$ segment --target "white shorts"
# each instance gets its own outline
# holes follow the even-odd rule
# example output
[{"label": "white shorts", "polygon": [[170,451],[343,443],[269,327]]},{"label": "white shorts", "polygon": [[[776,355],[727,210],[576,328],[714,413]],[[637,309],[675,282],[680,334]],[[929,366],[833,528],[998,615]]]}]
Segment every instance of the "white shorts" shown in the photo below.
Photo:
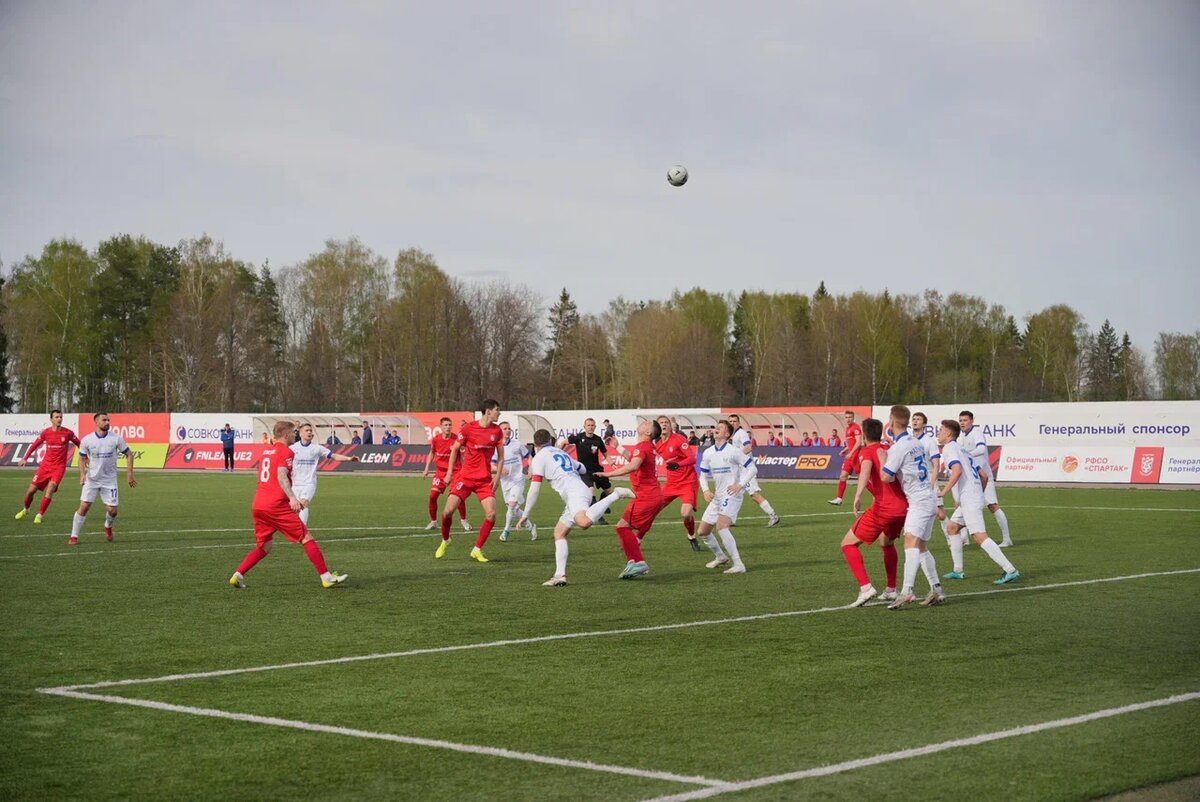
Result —
[{"label": "white shorts", "polygon": [[117,486],[110,487],[97,485],[88,481],[83,485],[81,496],[81,501],[89,503],[96,502],[98,495],[101,502],[107,506],[117,507],[119,503],[119,495]]},{"label": "white shorts", "polygon": [[593,503],[591,489],[584,486],[569,490],[565,502],[565,507],[560,519],[571,526],[575,526],[575,518],[578,513],[586,511]]},{"label": "white shorts", "polygon": [[989,476],[989,480],[987,486],[983,489],[983,494],[985,505],[999,504],[997,494],[995,480]]},{"label": "white shorts", "polygon": [[923,541],[930,541],[936,516],[936,504],[931,500],[926,503],[910,504],[904,521],[903,532],[907,535],[912,535]]},{"label": "white shorts", "polygon": [[756,478],[752,479],[744,485],[744,492],[749,495],[757,494],[762,492]]},{"label": "white shorts", "polygon": [[316,490],[316,484],[294,485],[293,487],[293,491],[296,496],[301,499],[310,501],[314,498]]},{"label": "white shorts", "polygon": [[965,527],[968,533],[972,535],[979,534],[986,534],[986,527],[983,514],[983,504],[977,500],[973,503],[969,502],[959,504],[950,518],[951,521]]},{"label": "white shorts", "polygon": [[520,505],[524,503],[525,499],[525,485],[524,478],[518,481],[508,481],[502,478],[500,485],[504,500],[507,505],[515,504]]},{"label": "white shorts", "polygon": [[750,492],[748,488],[735,496],[718,493],[708,505],[701,519],[705,523],[716,526],[719,516],[726,516],[732,523],[736,523],[745,495]]}]

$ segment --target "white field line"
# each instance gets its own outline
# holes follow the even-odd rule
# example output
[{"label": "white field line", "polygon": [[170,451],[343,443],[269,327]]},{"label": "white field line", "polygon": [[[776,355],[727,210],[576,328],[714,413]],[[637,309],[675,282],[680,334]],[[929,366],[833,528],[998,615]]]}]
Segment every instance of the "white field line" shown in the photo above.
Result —
[{"label": "white field line", "polygon": [[1167,512],[1200,513],[1200,508],[1168,508],[1146,507],[1121,507],[1099,506],[1065,505],[1033,505],[1017,504],[1015,505],[1003,505],[1002,508],[1017,509],[1043,509],[1066,510],[1110,511],[1121,512]]},{"label": "white field line", "polygon": [[684,802],[784,783],[825,776],[941,752],[966,746],[972,746],[1077,725],[1145,710],[1200,700],[1200,692],[1191,692],[1149,701],[1101,710],[1090,713],[907,749],[810,769],[720,785],[685,793],[656,797],[649,802]]},{"label": "white field line", "polygon": [[399,735],[214,709],[179,705],[155,701],[108,695],[84,693],[66,689],[44,689],[43,693],[78,699],[126,705],[162,711],[251,723],[305,731],[449,750],[464,753],[502,758],[562,767],[711,787],[725,787],[727,783],[698,776],[691,776],[562,758],[487,746],[465,744],[442,740]]},{"label": "white field line", "polygon": [[[639,634],[839,612],[855,609],[847,605],[732,617],[607,630],[594,630],[446,646],[421,648],[402,651],[349,656],[317,660],[167,675],[155,677],[104,681],[38,690],[45,693],[183,681],[289,669],[307,668],[350,663],[532,644],[587,638]],[[1186,575],[1200,573],[1200,567],[1169,571],[1072,581],[1040,585],[1001,588],[957,594],[952,599],[1059,589],[1167,576]]]},{"label": "white field line", "polygon": [[[97,554],[105,554],[114,556],[144,552],[215,549],[237,547],[247,547],[249,541],[240,540],[232,543],[207,544],[126,549],[122,548],[82,551],[76,547],[68,551],[13,555],[0,555],[0,560],[15,560]],[[224,529],[197,529],[116,531],[120,542],[127,536],[146,534],[219,533],[241,532],[249,535],[251,528],[228,528]],[[426,526],[365,526],[361,527],[327,527],[311,529],[312,534],[320,536],[323,532],[346,531],[424,531]],[[344,538],[331,538],[319,537],[320,543],[366,541],[405,538],[439,536],[437,531],[431,531],[426,534],[379,536]],[[780,518],[823,517],[849,515],[849,511],[781,515]],[[67,533],[38,533],[6,536],[0,539],[40,537],[67,537]],[[742,520],[767,519],[767,516],[741,516]],[[99,533],[87,533],[95,536],[99,541]]]}]

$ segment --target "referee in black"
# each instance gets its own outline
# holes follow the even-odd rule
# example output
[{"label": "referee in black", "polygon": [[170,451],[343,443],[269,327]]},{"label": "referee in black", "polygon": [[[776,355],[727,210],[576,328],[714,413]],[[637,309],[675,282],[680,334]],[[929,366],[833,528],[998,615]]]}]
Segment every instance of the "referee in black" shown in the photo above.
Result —
[{"label": "referee in black", "polygon": [[[601,492],[597,499],[593,490],[593,503],[611,492],[611,482],[608,478],[594,475],[604,470],[600,462],[601,456],[608,454],[604,441],[596,432],[596,423],[594,419],[589,418],[584,421],[584,431],[568,436],[567,441],[576,447],[576,460],[583,465],[587,472],[581,479],[590,487],[599,488]],[[603,518],[596,523],[607,524]]]}]

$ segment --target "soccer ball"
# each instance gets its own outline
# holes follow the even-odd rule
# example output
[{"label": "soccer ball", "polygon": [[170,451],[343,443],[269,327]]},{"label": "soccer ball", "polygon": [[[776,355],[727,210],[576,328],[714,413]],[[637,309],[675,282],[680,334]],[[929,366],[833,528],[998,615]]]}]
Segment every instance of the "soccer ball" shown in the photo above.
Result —
[{"label": "soccer ball", "polygon": [[688,179],[688,173],[685,167],[678,165],[674,165],[667,170],[667,179],[670,184],[677,187],[685,184]]}]

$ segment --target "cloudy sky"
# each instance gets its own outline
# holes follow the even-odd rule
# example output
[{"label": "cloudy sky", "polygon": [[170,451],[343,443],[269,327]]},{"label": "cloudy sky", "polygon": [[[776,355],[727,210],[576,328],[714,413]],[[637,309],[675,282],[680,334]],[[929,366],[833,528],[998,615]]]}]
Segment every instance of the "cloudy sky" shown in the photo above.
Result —
[{"label": "cloudy sky", "polygon": [[[8,266],[62,235],[92,246],[108,235],[127,231],[170,243],[208,231],[241,259],[283,267],[321,249],[324,239],[356,236],[389,259],[406,246],[431,251],[446,271],[467,281],[505,277],[550,299],[565,285],[588,311],[600,311],[612,297],[665,298],[673,288],[813,290],[821,279],[836,293],[884,287],[913,293],[932,286],[984,295],[1020,317],[1052,303],[1071,303],[1096,327],[1106,316],[1147,349],[1158,331],[1200,329],[1200,2],[1067,0],[984,2],[707,2],[136,3],[0,0],[0,258]],[[692,179],[678,190],[664,180],[670,164],[686,164]]]}]

